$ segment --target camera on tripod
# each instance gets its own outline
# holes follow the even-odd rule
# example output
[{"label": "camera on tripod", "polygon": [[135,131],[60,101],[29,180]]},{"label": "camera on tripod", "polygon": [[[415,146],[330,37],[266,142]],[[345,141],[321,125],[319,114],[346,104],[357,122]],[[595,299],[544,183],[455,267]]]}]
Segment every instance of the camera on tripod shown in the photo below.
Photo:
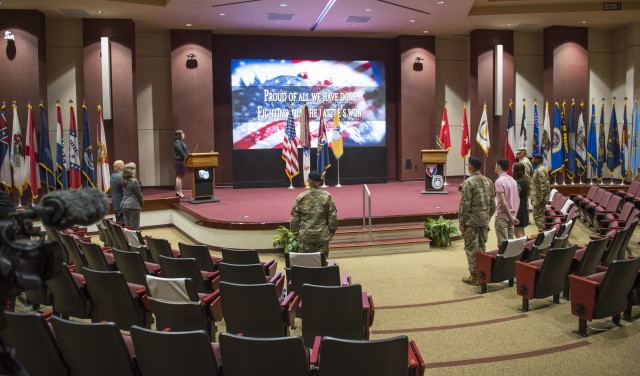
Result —
[{"label": "camera on tripod", "polygon": [[[109,208],[109,203],[105,194],[100,190],[93,188],[85,188],[80,190],[58,191],[47,194],[42,199],[40,204],[31,208],[20,211],[9,213],[8,219],[0,220],[0,302],[4,302],[12,296],[17,295],[22,291],[40,289],[42,282],[54,277],[60,272],[63,265],[63,255],[61,245],[55,241],[45,240],[44,236],[34,230],[32,220],[37,219],[41,220],[43,224],[57,230],[68,228],[74,225],[89,225],[94,223],[105,215]],[[5,325],[4,315],[0,309],[0,331]]]}]

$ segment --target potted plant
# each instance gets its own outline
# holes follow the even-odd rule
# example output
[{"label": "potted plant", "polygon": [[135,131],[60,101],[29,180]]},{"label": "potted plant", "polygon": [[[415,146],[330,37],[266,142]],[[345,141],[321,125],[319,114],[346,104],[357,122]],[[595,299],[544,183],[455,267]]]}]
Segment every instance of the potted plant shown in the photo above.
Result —
[{"label": "potted plant", "polygon": [[435,246],[440,247],[448,247],[451,243],[451,236],[459,233],[455,222],[451,220],[446,220],[441,215],[438,219],[428,218],[424,224],[424,236],[429,238],[433,241]]},{"label": "potted plant", "polygon": [[277,234],[274,236],[272,244],[274,248],[283,248],[286,253],[291,252],[298,252],[299,246],[294,234],[287,228],[283,226],[281,226],[276,229]]}]

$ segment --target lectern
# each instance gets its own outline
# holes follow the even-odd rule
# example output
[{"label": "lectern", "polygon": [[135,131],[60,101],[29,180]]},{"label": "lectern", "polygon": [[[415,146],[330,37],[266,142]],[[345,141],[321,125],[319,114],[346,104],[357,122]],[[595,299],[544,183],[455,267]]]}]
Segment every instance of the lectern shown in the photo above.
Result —
[{"label": "lectern", "polygon": [[443,176],[444,172],[444,166],[447,161],[448,150],[421,150],[422,157],[422,161],[425,165],[425,189],[420,192],[424,194],[447,194],[448,192],[443,189],[444,185],[444,180]]},{"label": "lectern", "polygon": [[195,204],[211,202],[219,202],[219,200],[215,198],[214,191],[214,179],[213,172],[214,168],[218,166],[218,152],[210,152],[208,153],[190,153],[185,160],[185,166],[188,168],[192,178],[192,199],[187,202]]}]

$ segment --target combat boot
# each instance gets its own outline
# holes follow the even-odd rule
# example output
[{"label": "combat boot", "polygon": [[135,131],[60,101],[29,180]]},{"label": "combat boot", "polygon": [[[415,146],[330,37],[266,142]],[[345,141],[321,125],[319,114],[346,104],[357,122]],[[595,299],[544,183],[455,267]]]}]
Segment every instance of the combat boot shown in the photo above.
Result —
[{"label": "combat boot", "polygon": [[462,278],[462,281],[467,284],[474,286],[478,286],[479,285],[479,281],[478,283],[476,275],[475,273],[470,273],[468,277]]}]

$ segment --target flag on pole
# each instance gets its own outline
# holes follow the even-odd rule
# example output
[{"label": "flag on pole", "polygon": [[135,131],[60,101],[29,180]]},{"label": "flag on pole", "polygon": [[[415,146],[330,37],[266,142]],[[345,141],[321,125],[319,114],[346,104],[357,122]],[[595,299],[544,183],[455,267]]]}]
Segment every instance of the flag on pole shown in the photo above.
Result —
[{"label": "flag on pole", "polygon": [[6,105],[3,101],[0,113],[0,185],[2,185],[7,192],[11,192],[12,188],[10,157],[9,131],[7,126],[6,117]]},{"label": "flag on pole", "polygon": [[624,103],[623,121],[621,137],[620,138],[620,159],[622,164],[621,167],[621,176],[623,181],[626,180],[630,158],[630,153],[628,139],[628,133],[627,110],[627,98],[625,98]]},{"label": "flag on pole", "polygon": [[326,170],[331,166],[329,159],[328,144],[328,139],[324,122],[324,108],[322,105],[320,108],[320,116],[318,132],[317,162],[317,170],[321,175],[324,178]]},{"label": "flag on pole", "polygon": [[632,152],[631,157],[631,168],[632,178],[636,179],[636,177],[640,172],[640,149],[639,151],[640,143],[640,116],[638,106],[637,97],[634,102],[633,115],[632,114],[633,122],[632,126],[633,130],[631,140],[631,148]]},{"label": "flag on pole", "polygon": [[469,137],[470,133],[469,130],[469,126],[467,116],[467,108],[466,103],[463,108],[462,126],[461,147],[461,156],[463,159],[469,156],[471,146]]},{"label": "flag on pole", "polygon": [[46,118],[46,112],[43,104],[39,105],[40,109],[41,119],[40,142],[40,150],[38,155],[39,159],[40,173],[40,181],[47,185],[49,191],[56,189],[56,183],[51,150],[49,140],[49,135],[48,126]]},{"label": "flag on pole", "polygon": [[584,102],[581,101],[580,106],[580,112],[578,120],[575,145],[576,159],[576,175],[581,176],[585,174],[587,168],[586,160],[587,162],[586,138],[585,140],[586,133],[583,112],[584,114]]},{"label": "flag on pole", "polygon": [[527,140],[526,119],[526,101],[527,100],[523,99],[523,109],[521,121],[520,134],[519,132],[518,148],[527,149]]},{"label": "flag on pole", "polygon": [[69,189],[69,180],[66,155],[64,145],[64,131],[63,127],[61,106],[58,100],[56,103],[57,113],[56,149],[56,178],[58,189]]},{"label": "flag on pole", "polygon": [[549,112],[549,105],[548,100],[545,104],[545,113],[543,123],[543,129],[542,136],[540,144],[542,157],[545,164],[551,169],[551,161],[552,141],[551,122]]},{"label": "flag on pole", "polygon": [[607,151],[606,150],[606,145],[604,127],[604,109],[605,103],[603,98],[601,109],[600,118],[600,122],[598,128],[598,146],[597,169],[597,179],[600,180],[602,179],[604,165],[605,163]]},{"label": "flag on pole", "polygon": [[484,152],[486,157],[488,157],[488,153],[490,148],[490,138],[488,124],[487,119],[486,104],[485,102],[483,109],[476,137],[476,142]]},{"label": "flag on pole", "polygon": [[610,119],[608,140],[607,141],[607,151],[606,153],[607,157],[606,161],[609,172],[613,175],[616,169],[620,167],[621,163],[620,147],[620,143],[615,104],[615,97],[612,103],[612,111]]},{"label": "flag on pole", "polygon": [[551,162],[551,173],[555,173],[563,170],[564,164],[564,152],[563,143],[562,128],[561,130],[562,123],[559,105],[557,101],[555,102],[554,121],[553,134]]},{"label": "flag on pole", "polygon": [[25,162],[25,148],[21,131],[21,127],[18,116],[17,105],[14,101],[13,106],[13,118],[12,131],[11,165],[13,169],[13,180],[14,186],[18,191],[21,196],[26,188],[27,182],[27,175],[28,171]]},{"label": "flag on pole", "polygon": [[110,170],[106,140],[104,125],[102,115],[102,108],[99,104],[97,107],[98,111],[97,130],[97,149],[96,153],[97,157],[97,187],[104,192],[108,192],[110,189]]},{"label": "flag on pole", "polygon": [[69,188],[74,189],[78,189],[82,188],[82,179],[80,169],[80,149],[78,143],[78,134],[76,124],[74,107],[72,101],[70,104],[70,115],[69,138]]},{"label": "flag on pole", "polygon": [[597,136],[596,115],[595,104],[592,100],[591,109],[591,114],[589,127],[587,141],[587,154],[588,160],[591,164],[592,170],[592,177],[597,175],[598,167],[597,169],[598,157],[598,145]]},{"label": "flag on pole", "polygon": [[509,167],[507,171],[508,175],[512,175],[512,167],[516,160],[516,156],[515,156],[517,149],[516,144],[517,140],[515,127],[513,119],[513,104],[511,101],[509,104],[509,111],[507,129],[507,136],[505,144],[504,154],[504,158],[508,160],[509,164]]},{"label": "flag on pole", "polygon": [[571,180],[576,176],[577,172],[576,144],[575,117],[575,101],[572,99],[571,107],[570,112],[569,123],[567,127],[567,132],[565,133],[565,137],[568,138],[567,147],[567,153],[565,158],[567,171],[567,174]]},{"label": "flag on pole", "polygon": [[302,144],[303,150],[303,173],[304,185],[308,187],[308,177],[310,170],[310,155],[311,137],[309,123],[309,112],[308,107],[305,103],[301,109],[300,120],[300,139]]},{"label": "flag on pole", "polygon": [[451,144],[450,131],[447,110],[447,106],[445,102],[444,110],[441,122],[441,126],[439,136],[437,141],[440,147],[444,150],[448,150],[451,148]]},{"label": "flag on pole", "polygon": [[333,128],[332,133],[332,137],[331,148],[336,159],[339,160],[343,154],[343,143],[342,134],[340,126],[339,110],[337,107],[334,111]]},{"label": "flag on pole", "polygon": [[32,198],[35,199],[38,197],[38,189],[40,186],[40,182],[38,170],[38,157],[36,152],[37,148],[34,123],[33,122],[32,107],[29,103],[28,108],[27,136],[25,142],[25,164],[27,169],[26,180],[27,185],[30,187]]},{"label": "flag on pole", "polygon": [[541,150],[541,144],[540,133],[541,135],[539,124],[538,107],[537,100],[534,100],[534,106],[533,113],[534,118],[533,137],[532,154],[540,154]]},{"label": "flag on pole", "polygon": [[294,177],[299,174],[298,149],[297,151],[296,135],[292,108],[290,105],[288,117],[284,134],[282,154],[282,158],[285,162],[285,173],[290,180]]},{"label": "flag on pole", "polygon": [[82,187],[95,187],[95,170],[94,166],[92,148],[88,118],[88,113],[86,105],[82,105],[83,113],[83,126],[84,130],[83,135],[83,145],[82,170]]}]

